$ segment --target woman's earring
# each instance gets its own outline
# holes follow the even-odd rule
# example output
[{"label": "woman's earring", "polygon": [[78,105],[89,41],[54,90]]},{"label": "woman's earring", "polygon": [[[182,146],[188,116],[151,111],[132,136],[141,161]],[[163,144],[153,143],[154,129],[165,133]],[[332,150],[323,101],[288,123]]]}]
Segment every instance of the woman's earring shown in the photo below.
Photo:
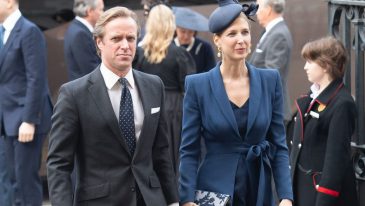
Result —
[{"label": "woman's earring", "polygon": [[217,57],[220,58],[221,58],[222,54],[221,49],[222,48],[218,47]]}]

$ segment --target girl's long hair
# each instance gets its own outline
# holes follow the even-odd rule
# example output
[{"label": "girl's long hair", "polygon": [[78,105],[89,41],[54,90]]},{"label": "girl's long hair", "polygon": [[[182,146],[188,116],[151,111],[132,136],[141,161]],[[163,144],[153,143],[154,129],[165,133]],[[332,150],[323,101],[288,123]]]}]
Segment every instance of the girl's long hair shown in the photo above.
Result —
[{"label": "girl's long hair", "polygon": [[159,63],[166,57],[169,45],[171,44],[174,34],[176,28],[174,15],[171,9],[165,5],[161,4],[153,7],[150,12],[146,24],[146,33],[144,37],[142,43],[143,41],[142,47],[144,50],[144,55],[149,63]]}]

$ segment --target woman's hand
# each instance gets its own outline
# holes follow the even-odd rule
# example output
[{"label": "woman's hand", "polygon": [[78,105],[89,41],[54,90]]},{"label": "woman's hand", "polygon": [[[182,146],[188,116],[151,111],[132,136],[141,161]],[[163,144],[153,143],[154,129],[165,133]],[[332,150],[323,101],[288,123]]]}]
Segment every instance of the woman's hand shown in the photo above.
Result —
[{"label": "woman's hand", "polygon": [[193,202],[188,202],[182,205],[183,206],[199,206]]},{"label": "woman's hand", "polygon": [[280,202],[279,206],[292,206],[292,201],[288,199],[284,199]]}]

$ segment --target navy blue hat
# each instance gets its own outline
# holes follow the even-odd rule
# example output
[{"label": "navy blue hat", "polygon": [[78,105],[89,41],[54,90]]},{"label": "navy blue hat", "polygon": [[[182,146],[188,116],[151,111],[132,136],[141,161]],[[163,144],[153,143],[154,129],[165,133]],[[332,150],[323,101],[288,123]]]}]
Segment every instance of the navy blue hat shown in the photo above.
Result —
[{"label": "navy blue hat", "polygon": [[209,31],[208,26],[208,19],[204,16],[197,12],[188,8],[182,7],[173,7],[173,11],[175,15],[176,23],[177,26],[183,28],[195,31]]},{"label": "navy blue hat", "polygon": [[254,4],[249,5],[245,4],[244,5],[240,5],[237,0],[218,0],[219,7],[215,9],[209,18],[209,30],[213,33],[219,33],[221,32],[229,26],[240,14],[242,12],[251,20],[253,20],[249,17],[255,15],[258,8],[258,5]]}]

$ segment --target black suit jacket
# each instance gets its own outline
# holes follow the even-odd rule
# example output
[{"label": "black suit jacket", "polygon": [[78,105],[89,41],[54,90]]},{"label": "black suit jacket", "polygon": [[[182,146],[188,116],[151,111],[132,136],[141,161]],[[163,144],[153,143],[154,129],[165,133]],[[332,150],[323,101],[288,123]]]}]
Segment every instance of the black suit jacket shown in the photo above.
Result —
[{"label": "black suit jacket", "polygon": [[[177,189],[168,148],[168,141],[166,133],[166,124],[164,116],[164,88],[161,80],[156,76],[150,75],[137,71],[133,71],[134,78],[142,101],[145,116],[141,133],[136,146],[136,150],[133,157],[129,154],[128,148],[121,134],[116,116],[113,111],[104,81],[99,68],[80,79],[73,81],[62,86],[52,119],[53,123],[51,131],[48,160],[48,177],[50,197],[53,206],[65,206],[72,205],[73,199],[73,192],[70,179],[70,175],[73,169],[73,165],[76,165],[78,171],[74,205],[104,206],[136,205],[136,183],[146,203],[151,206],[162,206],[178,201]],[[160,108],[159,112],[151,114],[152,108]],[[76,162],[74,163],[74,155],[76,155]]]},{"label": "black suit jacket", "polygon": [[101,60],[97,54],[95,45],[92,34],[85,25],[83,25],[79,20],[74,19],[70,24],[65,34],[64,39],[64,50],[65,58],[68,70],[68,74],[69,80],[73,80],[81,77],[89,73],[100,64]]},{"label": "black suit jacket", "polygon": [[[325,88],[311,105],[311,96],[303,96],[296,101],[298,111],[294,128],[293,143],[290,157],[294,187],[294,201],[296,206],[338,206],[345,205],[358,206],[355,175],[352,164],[350,142],[355,126],[356,110],[354,101],[350,94],[343,86],[342,79],[338,79],[331,82],[331,84]],[[308,171],[307,175],[304,171]]]}]

